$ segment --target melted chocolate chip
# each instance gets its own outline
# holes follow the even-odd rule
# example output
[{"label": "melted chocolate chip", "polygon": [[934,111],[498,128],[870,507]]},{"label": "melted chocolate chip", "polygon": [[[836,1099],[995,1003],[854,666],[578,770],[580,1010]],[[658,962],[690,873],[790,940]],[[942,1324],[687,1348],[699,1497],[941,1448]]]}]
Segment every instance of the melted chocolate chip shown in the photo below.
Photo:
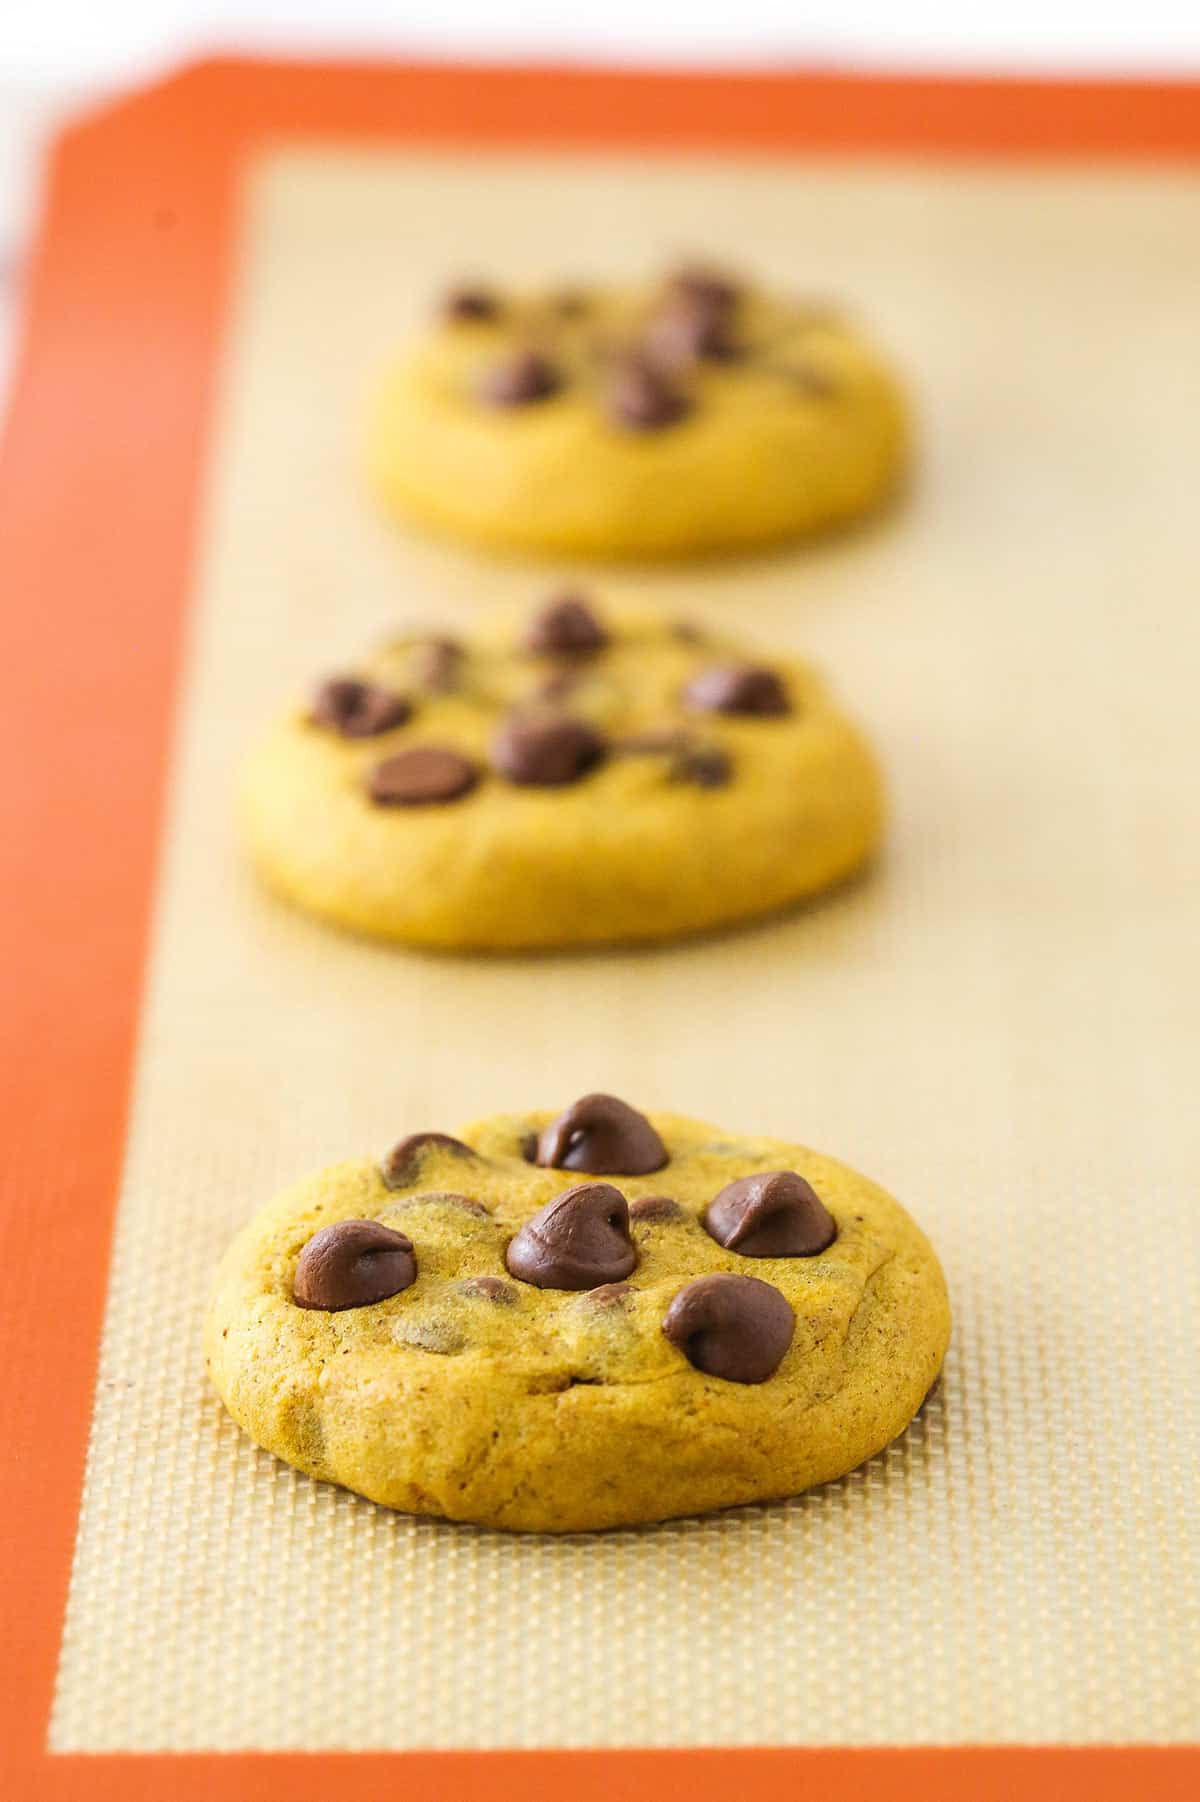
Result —
[{"label": "melted chocolate chip", "polygon": [[402,696],[355,678],[332,678],[322,683],[314,693],[309,716],[315,724],[332,729],[345,738],[363,738],[377,735],[404,724],[411,717],[411,703]]},{"label": "melted chocolate chip", "polygon": [[763,666],[741,665],[713,665],[701,671],[691,679],[684,692],[685,701],[695,709],[736,715],[773,716],[788,714],[791,710],[787,691],[780,677],[772,670]]},{"label": "melted chocolate chip", "polygon": [[450,290],[443,301],[443,316],[455,322],[480,321],[492,321],[498,319],[502,310],[501,302],[493,291],[481,286],[464,284]]},{"label": "melted chocolate chip", "polygon": [[581,1098],[544,1130],[538,1141],[536,1160],[539,1164],[595,1174],[645,1175],[661,1168],[669,1161],[666,1146],[645,1116],[614,1096],[595,1092]]},{"label": "melted chocolate chip", "polygon": [[476,768],[457,752],[437,746],[419,746],[397,754],[374,766],[368,777],[368,796],[376,805],[413,806],[445,803],[461,797],[474,787],[478,779]]},{"label": "melted chocolate chip", "polygon": [[562,786],[574,783],[601,759],[605,745],[599,734],[585,722],[560,713],[515,713],[502,723],[491,740],[491,765],[510,782],[524,786]]},{"label": "melted chocolate chip", "polygon": [[463,1280],[458,1286],[460,1293],[500,1305],[513,1305],[517,1299],[517,1292],[513,1286],[502,1279],[489,1275],[480,1275]]},{"label": "melted chocolate chip", "polygon": [[456,640],[446,637],[430,639],[413,647],[408,661],[413,680],[424,689],[440,693],[450,692],[459,685],[464,652],[462,646]]},{"label": "melted chocolate chip", "polygon": [[671,1197],[664,1195],[651,1195],[641,1197],[630,1203],[630,1219],[640,1223],[656,1223],[673,1222],[685,1218],[685,1210]]},{"label": "melted chocolate chip", "polygon": [[624,1282],[604,1284],[588,1292],[584,1299],[588,1305],[603,1309],[610,1309],[622,1307],[629,1296],[635,1292],[631,1284]]},{"label": "melted chocolate chip", "polygon": [[732,777],[732,760],[721,747],[700,747],[684,748],[672,763],[671,775],[674,780],[709,789],[725,786]]},{"label": "melted chocolate chip", "polygon": [[608,373],[603,399],[606,412],[614,423],[627,429],[638,431],[664,429],[682,420],[691,411],[691,403],[664,372],[642,357],[626,356],[615,363]]},{"label": "melted chocolate chip", "polygon": [[608,644],[608,635],[596,615],[583,597],[575,592],[554,596],[533,618],[525,638],[525,648],[536,655],[574,656],[589,655],[601,651]]},{"label": "melted chocolate chip", "polygon": [[561,373],[552,361],[536,351],[527,350],[516,353],[504,361],[494,365],[485,373],[478,390],[480,398],[489,405],[505,408],[527,405],[547,399],[558,393],[563,384]]},{"label": "melted chocolate chip", "polygon": [[581,1290],[620,1281],[629,1275],[636,1263],[636,1251],[630,1237],[628,1208],[623,1194],[609,1183],[588,1183],[576,1186],[551,1201],[519,1231],[507,1248],[505,1261],[510,1274],[538,1288]]},{"label": "melted chocolate chip", "polygon": [[375,1304],[409,1287],[417,1276],[412,1244],[406,1236],[370,1220],[350,1219],[321,1229],[309,1239],[300,1254],[293,1285],[293,1298],[301,1308],[336,1311]]},{"label": "melted chocolate chip", "polygon": [[794,1329],[794,1312],[779,1290],[756,1278],[730,1274],[714,1274],[699,1278],[677,1293],[664,1316],[663,1332],[695,1368],[715,1377],[748,1385],[763,1382],[774,1373],[789,1347]]},{"label": "melted chocolate chip", "polygon": [[435,1131],[426,1131],[408,1135],[397,1143],[382,1161],[381,1172],[388,1187],[393,1189],[406,1186],[415,1180],[426,1153],[433,1150],[465,1159],[474,1159],[478,1155],[468,1146],[450,1135]]},{"label": "melted chocolate chip", "polygon": [[828,1248],[837,1236],[837,1224],[807,1181],[795,1172],[784,1170],[753,1175],[734,1181],[721,1190],[706,1210],[703,1222],[708,1233],[723,1247],[749,1257],[812,1257]]}]

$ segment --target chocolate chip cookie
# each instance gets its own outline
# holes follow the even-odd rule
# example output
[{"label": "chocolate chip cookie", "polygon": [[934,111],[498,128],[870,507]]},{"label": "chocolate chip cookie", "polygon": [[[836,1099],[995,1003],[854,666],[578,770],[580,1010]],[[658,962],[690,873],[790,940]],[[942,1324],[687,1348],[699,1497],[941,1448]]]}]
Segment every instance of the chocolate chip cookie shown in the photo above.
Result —
[{"label": "chocolate chip cookie", "polygon": [[469,641],[412,633],[388,643],[352,671],[330,674],[270,729],[250,760],[242,789],[242,822],[250,851],[267,881],[285,897],[334,923],[384,938],[447,948],[514,949],[664,938],[736,921],[803,899],[851,873],[876,849],[882,825],[881,786],[871,749],[810,668],[790,657],[763,655],[686,623],[598,607],[587,595],[551,595],[525,618]]},{"label": "chocolate chip cookie", "polygon": [[210,1375],[233,1417],[259,1444],[307,1472],[404,1511],[519,1530],[571,1531],[643,1522],[793,1494],[853,1469],[895,1438],[910,1421],[940,1371],[951,1327],[944,1281],[934,1250],[897,1201],[835,1160],[783,1141],[733,1137],[679,1115],[646,1115],[613,1096],[588,1094],[563,1111],[493,1118],[452,1137],[436,1131],[409,1135],[382,1159],[337,1165],[284,1194],[250,1222],[224,1257],[205,1328]]},{"label": "chocolate chip cookie", "polygon": [[870,509],[892,489],[906,457],[906,408],[896,378],[856,327],[827,305],[764,291],[722,272],[684,266],[646,289],[549,291],[531,296],[479,285],[452,290],[425,338],[382,382],[368,439],[371,484],[389,510],[450,532],[493,544],[600,557],[669,556],[751,546],[815,531]]}]

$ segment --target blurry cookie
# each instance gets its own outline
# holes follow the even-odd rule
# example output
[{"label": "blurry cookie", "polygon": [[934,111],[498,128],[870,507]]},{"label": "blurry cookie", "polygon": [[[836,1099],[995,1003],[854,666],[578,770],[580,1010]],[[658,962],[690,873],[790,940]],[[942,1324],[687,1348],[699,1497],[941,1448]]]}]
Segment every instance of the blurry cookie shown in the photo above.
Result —
[{"label": "blurry cookie", "polygon": [[251,757],[242,787],[242,825],[255,862],[274,889],[309,911],[367,934],[429,946],[499,949],[640,940],[687,933],[768,912],[839,881],[871,855],[881,832],[881,786],[870,748],[808,667],[787,656],[761,660],[727,639],[633,612],[599,613],[579,595],[554,598],[528,620],[471,642],[416,635],[395,640],[349,673],[332,677],[273,726]]},{"label": "blurry cookie", "polygon": [[828,307],[762,291],[707,270],[684,268],[650,290],[571,290],[523,296],[481,287],[453,291],[424,340],[386,375],[374,408],[368,444],[369,479],[389,510],[485,543],[598,557],[669,556],[746,547],[816,531],[874,507],[894,486],[906,452],[906,408],[894,375],[856,328]]},{"label": "blurry cookie", "polygon": [[339,1164],[291,1190],[251,1220],[224,1257],[205,1325],[210,1375],[232,1416],[259,1444],[303,1470],[405,1511],[516,1529],[566,1531],[635,1523],[789,1495],[853,1469],[903,1432],[939,1373],[951,1327],[944,1278],[929,1242],[889,1194],[841,1164],[789,1142],[731,1136],[675,1114],[644,1116],[612,1096],[588,1095],[557,1117],[546,1111],[487,1120],[454,1137],[428,1132],[405,1138],[384,1161]]}]

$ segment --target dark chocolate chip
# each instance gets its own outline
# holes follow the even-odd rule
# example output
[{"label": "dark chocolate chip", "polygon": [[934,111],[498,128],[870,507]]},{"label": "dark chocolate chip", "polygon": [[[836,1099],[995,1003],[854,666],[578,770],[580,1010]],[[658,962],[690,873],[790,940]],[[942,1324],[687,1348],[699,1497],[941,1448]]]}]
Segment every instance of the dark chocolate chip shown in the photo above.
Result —
[{"label": "dark chocolate chip", "polygon": [[685,1210],[671,1197],[664,1195],[651,1195],[641,1197],[630,1203],[630,1219],[640,1223],[672,1222],[685,1218]]},{"label": "dark chocolate chip", "polygon": [[604,1284],[588,1292],[585,1298],[588,1305],[604,1309],[618,1308],[624,1305],[626,1298],[636,1292],[628,1282],[616,1282]]},{"label": "dark chocolate chip", "polygon": [[592,1174],[647,1175],[668,1163],[668,1150],[646,1117],[614,1096],[593,1092],[579,1099],[540,1134],[536,1161],[543,1166],[566,1168]]},{"label": "dark chocolate chip", "polygon": [[734,361],[743,353],[733,334],[727,309],[681,295],[665,307],[649,322],[645,334],[646,347],[654,360],[670,368],[679,368],[697,360]]},{"label": "dark chocolate chip", "polygon": [[396,1144],[382,1161],[381,1170],[385,1183],[392,1189],[406,1186],[415,1180],[426,1152],[435,1150],[466,1159],[474,1159],[478,1155],[468,1146],[450,1135],[435,1131],[426,1131],[408,1135]]},{"label": "dark chocolate chip", "polygon": [[628,356],[618,360],[608,372],[604,394],[605,411],[615,424],[631,430],[654,430],[666,428],[682,420],[691,410],[691,403],[664,372],[642,357]]},{"label": "dark chocolate chip", "polygon": [[600,760],[604,752],[604,741],[588,723],[557,712],[512,713],[495,732],[491,746],[491,765],[511,783],[526,786],[563,786],[575,782]]},{"label": "dark chocolate chip", "polygon": [[336,1311],[371,1305],[405,1290],[416,1278],[416,1265],[411,1242],[405,1235],[371,1220],[351,1219],[318,1230],[301,1250],[293,1285],[294,1301],[303,1308]]},{"label": "dark chocolate chip", "polygon": [[608,635],[586,600],[580,594],[568,592],[553,597],[535,616],[530,625],[524,641],[526,649],[537,655],[576,656],[593,654],[603,649],[608,643]]},{"label": "dark chocolate chip", "polygon": [[762,1383],[773,1374],[790,1345],[794,1329],[794,1311],[779,1290],[756,1278],[731,1274],[712,1274],[694,1281],[676,1294],[664,1317],[663,1332],[693,1366],[709,1375],[744,1384]]},{"label": "dark chocolate chip", "polygon": [[730,1183],[720,1191],[706,1210],[703,1222],[707,1231],[723,1247],[749,1257],[812,1257],[825,1250],[837,1236],[836,1222],[805,1179],[792,1171],[783,1170],[752,1175]]},{"label": "dark chocolate chip", "polygon": [[700,747],[684,748],[672,763],[671,775],[674,780],[709,789],[725,786],[732,777],[732,760],[721,747]]},{"label": "dark chocolate chip", "polygon": [[564,1192],[541,1209],[508,1244],[505,1261],[511,1275],[540,1288],[575,1290],[590,1289],[624,1279],[634,1269],[637,1254],[629,1232],[629,1210],[622,1192],[607,1183],[584,1183]]},{"label": "dark chocolate chip", "polygon": [[542,401],[555,395],[563,385],[561,374],[551,360],[536,351],[526,350],[514,354],[507,359],[492,366],[483,376],[478,389],[480,398],[488,404],[503,408],[521,406]]},{"label": "dark chocolate chip", "polygon": [[432,692],[450,692],[459,685],[464,648],[455,640],[447,637],[436,637],[414,646],[410,655],[409,665],[413,680],[420,686]]},{"label": "dark chocolate chip", "polygon": [[377,735],[404,724],[411,717],[411,703],[403,696],[355,678],[340,677],[326,680],[314,692],[309,716],[314,723],[334,730],[345,738],[362,738]]},{"label": "dark chocolate chip", "polygon": [[497,1277],[489,1275],[480,1275],[463,1280],[458,1286],[460,1293],[471,1297],[486,1300],[497,1305],[513,1305],[517,1299],[517,1291],[512,1285]]},{"label": "dark chocolate chip", "polygon": [[402,752],[375,765],[369,773],[368,792],[370,799],[378,805],[415,806],[449,802],[467,794],[476,784],[478,777],[475,767],[464,757],[452,750],[435,746],[418,746]]},{"label": "dark chocolate chip", "polygon": [[499,317],[502,310],[500,299],[493,291],[481,286],[464,284],[450,290],[443,301],[443,314],[447,319],[458,322],[473,321],[493,321]]},{"label": "dark chocolate chip", "polygon": [[696,709],[737,715],[776,716],[789,713],[791,709],[787,691],[780,677],[768,667],[747,665],[713,665],[701,671],[691,679],[684,692],[685,701]]}]

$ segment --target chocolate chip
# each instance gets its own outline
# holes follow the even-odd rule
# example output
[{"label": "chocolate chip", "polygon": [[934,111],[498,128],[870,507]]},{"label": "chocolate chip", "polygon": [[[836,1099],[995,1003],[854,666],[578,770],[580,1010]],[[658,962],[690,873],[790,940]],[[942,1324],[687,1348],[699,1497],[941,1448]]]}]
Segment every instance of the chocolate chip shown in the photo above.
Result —
[{"label": "chocolate chip", "polygon": [[413,806],[448,802],[466,794],[475,786],[478,779],[476,768],[457,752],[437,746],[419,746],[402,752],[375,765],[369,773],[368,792],[370,799],[378,805]]},{"label": "chocolate chip", "polygon": [[614,1096],[593,1092],[579,1099],[540,1134],[536,1161],[543,1166],[566,1168],[592,1174],[648,1174],[663,1167],[668,1161],[667,1148],[646,1117]]},{"label": "chocolate chip", "polygon": [[671,292],[684,295],[697,302],[716,308],[730,309],[737,301],[740,291],[739,285],[727,275],[711,267],[697,264],[687,264],[673,271],[668,279],[668,287]]},{"label": "chocolate chip", "polygon": [[676,1221],[685,1218],[685,1210],[671,1197],[664,1195],[651,1195],[641,1197],[630,1203],[630,1218],[640,1223],[655,1223]]},{"label": "chocolate chip", "polygon": [[665,428],[683,419],[691,411],[691,403],[664,373],[643,357],[627,356],[618,360],[608,372],[604,393],[604,407],[611,420],[618,425],[633,430],[655,430]]},{"label": "chocolate chip", "polygon": [[404,724],[411,717],[411,704],[402,696],[355,678],[340,677],[327,680],[315,690],[309,716],[314,723],[335,730],[345,738],[361,738],[377,735]]},{"label": "chocolate chip", "polygon": [[655,361],[675,370],[699,359],[717,361],[734,361],[741,355],[741,349],[733,334],[727,310],[709,303],[682,296],[669,304],[650,321],[645,332],[646,347]]},{"label": "chocolate chip", "polygon": [[524,641],[526,650],[538,655],[559,655],[576,656],[593,654],[603,649],[608,643],[608,635],[586,600],[579,594],[569,592],[555,596],[536,614],[529,627]]},{"label": "chocolate chip", "polygon": [[748,1176],[730,1183],[719,1192],[706,1211],[702,1222],[708,1232],[723,1247],[749,1257],[812,1257],[825,1250],[837,1236],[837,1224],[808,1182],[794,1171],[783,1170]]},{"label": "chocolate chip", "polygon": [[500,300],[494,292],[482,286],[464,284],[450,290],[443,301],[443,316],[452,321],[492,321],[499,317],[502,309]]},{"label": "chocolate chip", "polygon": [[776,716],[789,713],[791,709],[787,691],[780,677],[768,667],[747,665],[713,665],[701,671],[691,679],[684,691],[685,702],[696,709],[737,715]]},{"label": "chocolate chip", "polygon": [[628,1207],[621,1192],[607,1183],[584,1183],[564,1192],[541,1209],[508,1244],[505,1261],[511,1275],[540,1288],[583,1290],[618,1281],[629,1275],[636,1263],[636,1251],[630,1237]]},{"label": "chocolate chip", "polygon": [[554,396],[563,385],[559,371],[550,360],[538,352],[526,350],[514,354],[504,361],[494,365],[485,373],[478,390],[480,398],[490,405],[507,408],[534,403]]},{"label": "chocolate chip", "polygon": [[495,1304],[504,1305],[513,1305],[517,1299],[517,1292],[512,1285],[497,1277],[489,1275],[480,1275],[463,1280],[458,1286],[460,1293],[475,1298],[483,1299]]},{"label": "chocolate chip", "polygon": [[671,775],[674,780],[709,789],[726,785],[732,776],[732,761],[728,754],[720,747],[690,747],[683,749],[672,764]]},{"label": "chocolate chip", "polygon": [[774,1373],[790,1345],[794,1329],[794,1312],[779,1290],[756,1278],[731,1274],[712,1274],[694,1281],[675,1295],[663,1320],[663,1332],[693,1366],[709,1375],[744,1384],[762,1383]]},{"label": "chocolate chip", "polygon": [[406,1186],[415,1180],[426,1153],[434,1151],[472,1160],[478,1155],[468,1146],[450,1135],[435,1131],[425,1131],[408,1135],[396,1144],[382,1161],[381,1170],[385,1183],[392,1189]]},{"label": "chocolate chip", "polygon": [[585,1298],[588,1305],[604,1309],[618,1308],[624,1305],[626,1298],[635,1292],[631,1284],[624,1282],[616,1282],[604,1284],[588,1292]]},{"label": "chocolate chip", "polygon": [[511,783],[526,786],[562,786],[575,782],[601,759],[605,745],[599,734],[585,722],[560,713],[529,713],[513,713],[500,726],[493,737],[490,751],[492,766]]},{"label": "chocolate chip", "polygon": [[430,639],[413,647],[408,661],[413,681],[428,691],[443,693],[452,691],[459,685],[464,649],[456,640],[446,637]]},{"label": "chocolate chip", "polygon": [[412,1243],[405,1235],[371,1220],[351,1219],[318,1230],[301,1250],[293,1285],[293,1299],[303,1308],[336,1311],[371,1305],[407,1289],[417,1276]]}]

